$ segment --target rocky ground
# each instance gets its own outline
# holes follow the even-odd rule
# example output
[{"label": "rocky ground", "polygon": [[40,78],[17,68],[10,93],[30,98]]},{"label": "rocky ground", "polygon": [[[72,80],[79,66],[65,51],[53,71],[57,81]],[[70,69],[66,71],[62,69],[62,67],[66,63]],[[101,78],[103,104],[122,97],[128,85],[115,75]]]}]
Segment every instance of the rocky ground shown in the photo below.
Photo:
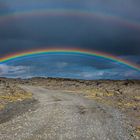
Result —
[{"label": "rocky ground", "polygon": [[18,84],[14,84],[7,79],[5,79],[1,78],[0,81],[0,123],[3,123],[9,120],[15,116],[19,115],[27,111],[32,108],[36,101],[32,96],[32,93],[27,92],[16,85]]},{"label": "rocky ground", "polygon": [[[35,87],[37,86],[41,87],[45,89],[60,91],[59,93],[64,92],[67,94],[79,96],[86,98],[85,100],[90,100],[102,106],[107,106],[113,108],[123,114],[123,119],[125,123],[131,127],[133,132],[129,134],[132,136],[130,139],[134,138],[139,139],[140,135],[140,81],[136,80],[125,80],[121,81],[103,80],[92,81],[76,80],[65,79],[51,78],[33,78],[24,80],[20,79],[11,79],[1,78],[0,81],[0,109],[0,113],[3,114],[3,112],[6,108],[8,105],[13,106],[12,109],[10,108],[11,112],[19,112],[17,108],[13,111],[13,110],[17,105],[14,104],[21,104],[21,108],[20,110],[24,110],[24,112],[22,112],[23,113],[28,110],[36,107],[33,107],[34,103],[34,101],[37,102],[32,95],[32,91],[21,88],[21,85],[31,86]],[[55,104],[64,99],[59,99],[57,96],[55,100],[53,103]],[[81,109],[81,114],[85,112],[86,111],[88,107],[89,108],[87,104],[86,107]],[[0,119],[0,123],[4,122],[9,119],[4,120],[4,115],[0,115],[1,116],[2,116]],[[119,138],[115,136],[117,139],[121,139],[123,140],[123,137]],[[37,135],[32,138],[37,139]],[[35,97],[37,101],[39,97]],[[26,105],[27,109],[21,109],[25,108]],[[106,109],[105,112],[109,112]],[[47,101],[47,97],[45,97],[46,99]],[[19,113],[17,114],[21,114],[21,112]],[[102,133],[106,133],[108,132],[104,132]],[[80,100],[82,99],[77,98]],[[47,91],[46,92],[48,95]],[[6,117],[9,118],[11,117]]]}]

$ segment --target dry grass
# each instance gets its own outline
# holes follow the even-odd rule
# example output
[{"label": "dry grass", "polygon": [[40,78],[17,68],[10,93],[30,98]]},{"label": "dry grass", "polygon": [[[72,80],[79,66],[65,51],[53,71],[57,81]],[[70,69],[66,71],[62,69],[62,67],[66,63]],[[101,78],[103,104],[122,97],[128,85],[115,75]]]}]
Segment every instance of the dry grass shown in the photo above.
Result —
[{"label": "dry grass", "polygon": [[5,106],[2,104],[0,104],[0,110],[4,109]]},{"label": "dry grass", "polygon": [[1,81],[0,90],[1,88],[0,92],[1,90],[0,95],[0,109],[3,109],[8,103],[13,102],[22,101],[27,99],[31,99],[32,98],[32,94],[25,91],[19,87],[18,86],[18,85],[8,82],[9,81],[5,82],[3,81],[2,83]]},{"label": "dry grass", "polygon": [[0,100],[4,102],[2,103],[0,103],[0,110],[4,109],[7,104],[11,102],[23,101],[24,100],[28,99],[32,99],[32,94],[30,93],[22,94],[18,93],[20,94],[8,95],[2,95],[0,96]]},{"label": "dry grass", "polygon": [[132,108],[140,106],[140,102],[127,102],[123,101],[125,102],[118,102],[118,106],[124,108]]},{"label": "dry grass", "polygon": [[139,137],[140,135],[140,126],[136,128],[136,132]]},{"label": "dry grass", "polygon": [[19,94],[10,95],[6,95],[0,96],[1,101],[2,100],[5,100],[9,102],[13,102],[20,101],[27,99],[31,99],[32,98],[32,94],[30,93],[23,94],[17,93]]}]

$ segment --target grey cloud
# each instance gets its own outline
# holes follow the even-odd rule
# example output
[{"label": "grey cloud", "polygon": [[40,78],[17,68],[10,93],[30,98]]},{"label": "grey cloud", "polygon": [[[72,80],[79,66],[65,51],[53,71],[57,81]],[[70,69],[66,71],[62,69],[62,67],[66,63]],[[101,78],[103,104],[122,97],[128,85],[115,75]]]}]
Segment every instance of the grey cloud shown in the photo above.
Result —
[{"label": "grey cloud", "polygon": [[23,66],[12,66],[5,64],[0,64],[0,76],[19,76],[26,73],[28,71],[29,67]]}]

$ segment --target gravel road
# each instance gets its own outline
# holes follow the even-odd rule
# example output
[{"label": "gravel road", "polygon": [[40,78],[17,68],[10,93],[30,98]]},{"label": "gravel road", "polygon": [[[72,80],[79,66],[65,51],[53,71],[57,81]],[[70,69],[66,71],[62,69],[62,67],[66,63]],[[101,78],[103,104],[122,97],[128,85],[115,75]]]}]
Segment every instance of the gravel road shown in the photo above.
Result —
[{"label": "gravel road", "polygon": [[20,116],[16,117],[9,121],[0,125],[0,140],[133,140],[131,128],[127,127],[123,120],[123,115],[119,111],[114,109],[110,107],[106,107],[92,100],[86,99],[82,95],[76,94],[70,94],[62,91],[58,91],[48,90],[40,87],[28,86],[22,86],[23,89],[33,93],[34,96],[39,102],[37,109],[33,111],[29,111]]}]

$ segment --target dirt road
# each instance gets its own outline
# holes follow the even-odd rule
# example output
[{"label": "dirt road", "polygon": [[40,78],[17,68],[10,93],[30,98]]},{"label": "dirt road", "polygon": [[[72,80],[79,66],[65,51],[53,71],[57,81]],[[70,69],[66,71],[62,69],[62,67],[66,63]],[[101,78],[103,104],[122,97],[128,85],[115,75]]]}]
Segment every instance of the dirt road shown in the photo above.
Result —
[{"label": "dirt road", "polygon": [[0,124],[0,140],[133,140],[132,132],[130,128],[125,125],[127,124],[123,122],[123,115],[118,111],[110,107],[106,107],[95,102],[95,101],[87,99],[78,94],[70,94],[59,91],[48,90],[40,87],[26,86],[21,86],[26,90],[33,93],[35,98],[39,101],[38,106],[36,110],[27,112],[20,116],[13,118],[12,120],[2,124]]}]

